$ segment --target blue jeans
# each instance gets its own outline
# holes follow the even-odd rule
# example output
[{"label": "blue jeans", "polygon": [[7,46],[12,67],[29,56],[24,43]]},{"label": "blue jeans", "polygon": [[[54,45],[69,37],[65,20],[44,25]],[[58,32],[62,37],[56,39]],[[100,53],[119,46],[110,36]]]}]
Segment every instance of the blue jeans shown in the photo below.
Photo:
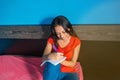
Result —
[{"label": "blue jeans", "polygon": [[58,75],[58,80],[79,80],[77,73],[71,73],[73,72],[69,73],[65,72],[60,72],[59,77]]},{"label": "blue jeans", "polygon": [[56,66],[48,62],[45,64],[45,66],[43,74],[43,80],[78,80],[78,77],[77,73],[69,73],[61,72],[60,69],[60,64],[56,65]]}]

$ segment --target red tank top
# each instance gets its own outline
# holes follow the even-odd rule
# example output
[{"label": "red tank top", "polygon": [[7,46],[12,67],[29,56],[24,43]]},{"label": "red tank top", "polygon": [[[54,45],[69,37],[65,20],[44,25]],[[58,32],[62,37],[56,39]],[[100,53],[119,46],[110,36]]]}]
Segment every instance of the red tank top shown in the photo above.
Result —
[{"label": "red tank top", "polygon": [[[80,43],[81,45],[80,39],[76,38],[78,37],[71,36],[69,44],[63,48],[61,48],[58,44],[58,52],[62,52],[65,57],[66,55],[66,60],[71,60],[74,53],[74,51],[75,47],[79,45]],[[70,67],[62,65],[61,66],[61,72],[75,72],[75,67]],[[52,37],[50,37],[49,36],[48,41],[51,45],[54,45],[54,41]]]}]

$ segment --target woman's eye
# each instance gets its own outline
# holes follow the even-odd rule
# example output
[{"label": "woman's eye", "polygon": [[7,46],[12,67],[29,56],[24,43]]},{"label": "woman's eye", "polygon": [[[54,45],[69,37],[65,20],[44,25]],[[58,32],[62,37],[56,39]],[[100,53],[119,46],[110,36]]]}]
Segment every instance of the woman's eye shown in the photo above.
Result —
[{"label": "woman's eye", "polygon": [[66,33],[64,30],[62,33]]},{"label": "woman's eye", "polygon": [[60,35],[60,33],[56,33],[56,35]]},{"label": "woman's eye", "polygon": [[63,31],[59,33],[57,31],[56,35],[65,34],[67,32]]}]

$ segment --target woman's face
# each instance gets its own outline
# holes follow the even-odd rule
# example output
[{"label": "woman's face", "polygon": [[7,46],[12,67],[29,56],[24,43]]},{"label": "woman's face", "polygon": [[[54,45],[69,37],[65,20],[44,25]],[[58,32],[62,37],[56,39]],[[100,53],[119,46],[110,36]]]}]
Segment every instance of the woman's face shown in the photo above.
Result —
[{"label": "woman's face", "polygon": [[58,25],[55,27],[55,31],[58,38],[63,40],[67,40],[70,35],[66,32],[62,26]]}]

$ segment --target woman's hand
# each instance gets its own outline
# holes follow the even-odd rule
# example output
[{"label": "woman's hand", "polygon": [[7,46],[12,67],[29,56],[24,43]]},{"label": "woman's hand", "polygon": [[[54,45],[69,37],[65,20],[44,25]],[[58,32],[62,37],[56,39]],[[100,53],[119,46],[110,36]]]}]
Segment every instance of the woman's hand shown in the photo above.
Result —
[{"label": "woman's hand", "polygon": [[58,52],[54,52],[54,53],[49,54],[48,59],[53,60],[58,60],[62,58],[63,57],[63,53]]}]

